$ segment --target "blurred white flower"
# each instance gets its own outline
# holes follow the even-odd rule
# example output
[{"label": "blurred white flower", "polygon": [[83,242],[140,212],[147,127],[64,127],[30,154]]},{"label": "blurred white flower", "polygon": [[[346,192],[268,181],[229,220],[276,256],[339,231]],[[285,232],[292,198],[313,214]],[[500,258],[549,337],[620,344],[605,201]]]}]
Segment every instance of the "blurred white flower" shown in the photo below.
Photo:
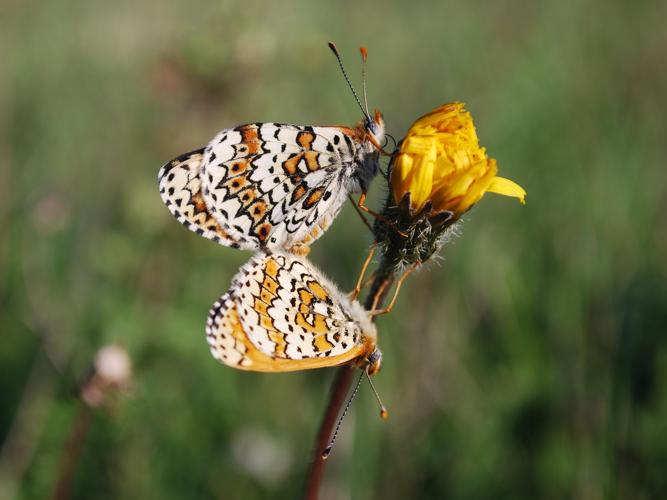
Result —
[{"label": "blurred white flower", "polygon": [[132,375],[132,369],[130,357],[125,349],[119,345],[111,344],[100,349],[96,354],[93,365],[93,373],[86,381],[82,388],[81,395],[84,401],[91,407],[100,407],[105,401],[107,395],[112,391],[125,388],[129,385]]},{"label": "blurred white flower", "polygon": [[292,461],[291,453],[287,445],[266,432],[256,429],[243,429],[235,435],[231,444],[233,458],[245,472],[262,482],[275,484],[280,481],[289,471]]}]

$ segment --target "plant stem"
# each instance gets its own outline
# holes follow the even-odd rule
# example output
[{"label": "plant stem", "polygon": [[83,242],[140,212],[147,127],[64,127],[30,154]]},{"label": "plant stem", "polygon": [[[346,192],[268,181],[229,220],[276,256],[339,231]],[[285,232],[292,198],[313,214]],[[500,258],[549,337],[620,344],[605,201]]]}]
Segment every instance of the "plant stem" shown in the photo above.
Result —
[{"label": "plant stem", "polygon": [[329,442],[330,437],[340,411],[344,403],[352,381],[355,369],[350,365],[344,365],[338,369],[330,390],[329,402],[327,407],[317,436],[312,460],[307,481],[305,498],[308,500],[316,500],[318,496],[321,480],[324,472],[325,460],[323,454]]},{"label": "plant stem", "polygon": [[[305,494],[306,500],[317,500],[326,462],[322,456],[328,444],[341,409],[344,404],[352,382],[355,369],[353,365],[344,365],[339,368],[331,386],[329,401],[323,417],[313,450],[313,456],[307,478]],[[376,273],[365,301],[365,308],[369,311],[375,303],[376,307],[382,304],[393,281],[393,273],[386,270],[385,266],[381,266]],[[381,296],[376,300],[376,296],[381,289]]]},{"label": "plant stem", "polygon": [[92,418],[92,409],[81,401],[78,408],[77,413],[73,420],[68,438],[63,449],[58,468],[58,475],[51,496],[51,500],[65,500],[70,498],[73,481],[79,460],[81,456]]}]

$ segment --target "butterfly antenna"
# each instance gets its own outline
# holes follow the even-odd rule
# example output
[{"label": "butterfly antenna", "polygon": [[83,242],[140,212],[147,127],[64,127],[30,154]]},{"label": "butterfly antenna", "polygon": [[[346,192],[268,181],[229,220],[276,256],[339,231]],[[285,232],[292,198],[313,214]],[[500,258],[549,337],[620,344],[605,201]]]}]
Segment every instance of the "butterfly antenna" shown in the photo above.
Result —
[{"label": "butterfly antenna", "polygon": [[390,416],[386,408],[382,402],[376,389],[368,373],[368,367],[364,372],[379,404],[380,406],[380,414],[381,418],[386,420]]},{"label": "butterfly antenna", "polygon": [[360,47],[360,51],[362,58],[362,74],[363,96],[366,113],[366,116],[369,116],[369,111],[367,99],[366,78],[365,74],[366,64],[368,53],[366,47]]},{"label": "butterfly antenna", "polygon": [[337,437],[341,424],[347,413],[349,409],[352,402],[356,396],[363,377],[363,373],[362,373],[345,407],[343,412],[340,417],[335,428],[335,430],[329,444],[325,449],[322,454],[322,459],[327,459],[331,453],[332,449]]},{"label": "butterfly antenna", "polygon": [[397,145],[397,142],[395,138],[391,135],[387,133],[385,133],[385,144],[382,146],[385,147],[388,143],[388,142],[390,138],[393,144],[392,149],[392,151],[396,149]]},{"label": "butterfly antenna", "polygon": [[356,92],[344,68],[340,55],[336,46],[333,42],[329,42],[328,45],[336,57],[339,64],[340,68],[347,83],[352,92],[357,103],[365,117],[370,122],[370,117],[368,113],[363,108]]}]

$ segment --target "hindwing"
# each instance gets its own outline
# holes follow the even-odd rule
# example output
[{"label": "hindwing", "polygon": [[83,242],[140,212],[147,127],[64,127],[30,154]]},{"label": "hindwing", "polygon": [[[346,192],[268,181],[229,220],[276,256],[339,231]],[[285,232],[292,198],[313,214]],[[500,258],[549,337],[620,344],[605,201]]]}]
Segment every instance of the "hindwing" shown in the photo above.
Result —
[{"label": "hindwing", "polygon": [[276,253],[271,255],[258,255],[242,268],[233,281],[231,288],[211,309],[206,329],[208,342],[213,355],[218,361],[237,368],[258,371],[288,371],[339,365],[367,355],[375,348],[376,331],[367,314],[358,303],[352,302],[305,260],[289,254]]}]

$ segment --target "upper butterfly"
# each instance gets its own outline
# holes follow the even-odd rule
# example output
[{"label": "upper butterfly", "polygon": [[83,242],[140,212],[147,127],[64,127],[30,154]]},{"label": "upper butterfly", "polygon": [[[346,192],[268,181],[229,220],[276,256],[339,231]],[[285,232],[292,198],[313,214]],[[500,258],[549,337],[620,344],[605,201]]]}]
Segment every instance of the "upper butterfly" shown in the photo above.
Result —
[{"label": "upper butterfly", "polygon": [[[301,126],[272,123],[255,123],[221,130],[206,147],[182,155],[162,166],[158,176],[161,197],[173,215],[190,230],[226,246],[244,249],[284,249],[297,253],[307,253],[309,245],[327,229],[350,193],[361,193],[360,208],[370,183],[378,171],[379,159],[385,128],[381,113],[377,110],[372,118],[368,111],[364,79],[364,109],[346,74],[336,47],[330,42],[331,48],[364,116],[363,121],[354,128],[339,126]],[[366,51],[362,48],[362,57],[365,64]]]}]

